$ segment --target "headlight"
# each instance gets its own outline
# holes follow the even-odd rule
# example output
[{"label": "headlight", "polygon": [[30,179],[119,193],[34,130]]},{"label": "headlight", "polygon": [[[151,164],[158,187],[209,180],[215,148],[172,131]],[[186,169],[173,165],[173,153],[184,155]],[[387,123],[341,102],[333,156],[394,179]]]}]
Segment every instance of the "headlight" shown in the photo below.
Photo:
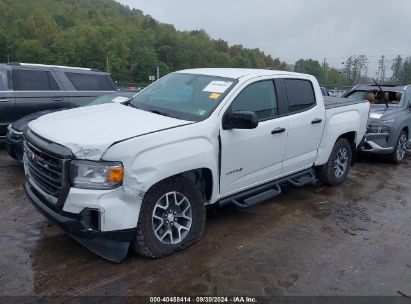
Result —
[{"label": "headlight", "polygon": [[118,187],[122,185],[123,180],[124,176],[124,168],[121,162],[104,162],[82,161],[71,161],[70,176],[72,186],[76,188],[89,189],[113,189]]},{"label": "headlight", "polygon": [[390,130],[389,126],[377,125],[369,125],[367,129],[367,133],[389,133],[389,129]]}]

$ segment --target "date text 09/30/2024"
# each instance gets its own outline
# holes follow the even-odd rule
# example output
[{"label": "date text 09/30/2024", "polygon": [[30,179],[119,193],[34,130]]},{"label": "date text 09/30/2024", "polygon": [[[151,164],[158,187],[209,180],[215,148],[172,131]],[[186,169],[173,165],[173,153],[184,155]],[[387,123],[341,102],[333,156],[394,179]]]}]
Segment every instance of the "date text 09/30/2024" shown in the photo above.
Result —
[{"label": "date text 09/30/2024", "polygon": [[257,299],[254,297],[246,297],[240,296],[226,297],[222,296],[218,297],[206,296],[200,296],[192,297],[189,296],[185,297],[150,297],[150,303],[258,303]]}]

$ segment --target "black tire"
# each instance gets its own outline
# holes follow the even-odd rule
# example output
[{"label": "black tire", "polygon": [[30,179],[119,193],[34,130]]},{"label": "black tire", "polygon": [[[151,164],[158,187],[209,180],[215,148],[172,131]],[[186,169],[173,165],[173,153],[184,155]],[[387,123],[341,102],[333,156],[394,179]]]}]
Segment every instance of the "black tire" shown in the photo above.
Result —
[{"label": "black tire", "polygon": [[[206,217],[205,205],[203,201],[201,193],[190,180],[182,177],[174,177],[165,180],[155,185],[148,191],[144,197],[142,204],[137,227],[137,231],[135,239],[133,243],[133,248],[135,252],[143,256],[153,258],[158,258],[170,255],[191,245],[201,239],[204,232]],[[192,218],[191,225],[187,234],[179,243],[173,244],[166,244],[159,239],[154,231],[155,222],[153,214],[154,209],[160,210],[157,203],[167,194],[171,192],[176,192],[186,197],[191,205],[191,214]],[[163,225],[164,230],[160,228],[159,232],[169,229],[175,232],[176,226],[171,227],[171,222],[165,225],[167,212],[166,210],[164,216],[164,223],[162,220],[158,227]],[[175,203],[173,208],[179,208]],[[168,238],[173,238],[173,235],[168,235]],[[169,205],[173,205],[172,201]]]},{"label": "black tire", "polygon": [[407,134],[403,129],[397,139],[396,144],[394,151],[390,154],[388,156],[389,160],[394,163],[398,164],[404,160],[406,154],[408,139]]},{"label": "black tire", "polygon": [[[318,170],[319,180],[323,183],[331,186],[335,186],[343,183],[346,179],[349,172],[352,160],[352,149],[350,144],[347,139],[341,138],[337,140],[334,146],[328,161],[325,165],[321,166]],[[344,151],[346,151],[346,155],[344,165],[337,165],[338,159],[342,159],[341,154]]]}]

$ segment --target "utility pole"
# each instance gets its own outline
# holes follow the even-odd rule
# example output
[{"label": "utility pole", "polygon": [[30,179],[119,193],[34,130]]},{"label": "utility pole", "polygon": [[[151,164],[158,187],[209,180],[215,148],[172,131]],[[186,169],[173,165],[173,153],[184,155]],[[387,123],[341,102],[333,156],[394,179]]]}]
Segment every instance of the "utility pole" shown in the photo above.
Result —
[{"label": "utility pole", "polygon": [[10,63],[10,55],[8,52],[7,57],[7,63]]},{"label": "utility pole", "polygon": [[107,54],[106,61],[106,71],[108,74],[109,70],[109,58]]},{"label": "utility pole", "polygon": [[381,83],[384,84],[385,80],[385,57],[386,56],[382,55],[380,60],[379,61],[379,67],[381,75]]},{"label": "utility pole", "polygon": [[157,81],[160,77],[160,69],[158,65],[157,68]]}]

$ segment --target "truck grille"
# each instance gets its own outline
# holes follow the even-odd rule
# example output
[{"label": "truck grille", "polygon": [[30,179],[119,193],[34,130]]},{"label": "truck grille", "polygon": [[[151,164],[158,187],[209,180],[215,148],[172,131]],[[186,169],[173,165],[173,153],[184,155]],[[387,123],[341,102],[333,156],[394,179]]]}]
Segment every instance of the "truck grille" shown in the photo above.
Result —
[{"label": "truck grille", "polygon": [[30,184],[37,194],[39,196],[43,198],[42,200],[50,206],[56,209],[61,209],[65,201],[70,187],[68,183],[68,170],[69,160],[52,154],[37,145],[32,144],[27,138],[24,142],[24,161],[25,171]]},{"label": "truck grille", "polygon": [[62,187],[62,160],[48,154],[36,148],[31,144],[26,142],[25,151],[26,159],[26,163],[28,167],[29,174],[40,187],[49,194],[53,196],[58,197],[59,192]]}]

